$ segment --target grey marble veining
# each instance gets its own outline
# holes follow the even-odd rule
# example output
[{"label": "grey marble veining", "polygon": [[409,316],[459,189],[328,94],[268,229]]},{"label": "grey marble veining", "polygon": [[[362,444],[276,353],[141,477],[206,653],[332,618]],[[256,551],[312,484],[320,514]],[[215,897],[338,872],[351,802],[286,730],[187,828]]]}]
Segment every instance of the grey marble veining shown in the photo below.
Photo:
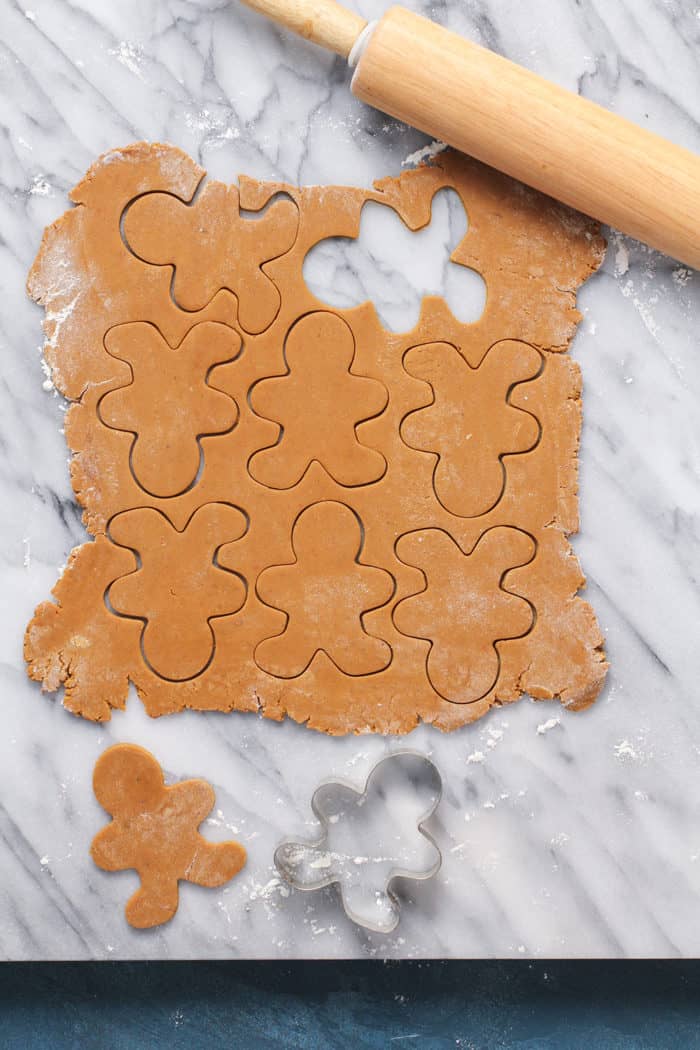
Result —
[{"label": "grey marble veining", "polygon": [[[330,739],[290,723],[274,724],[252,716],[186,714],[150,721],[135,698],[104,727],[76,720],[26,680],[21,657],[22,631],[36,604],[46,598],[69,551],[85,537],[68,481],[61,402],[41,368],[41,311],[24,297],[24,282],[45,225],[65,211],[67,192],[99,153],[137,139],[168,140],[186,149],[216,177],[230,180],[240,172],[298,182],[367,184],[400,169],[426,138],[364,108],[350,97],[343,63],[292,38],[229,0],[0,0],[0,560],[0,957],[7,958],[487,956],[691,956],[700,953],[700,333],[700,278],[676,263],[614,233],[606,263],[579,295],[584,318],[572,351],[585,370],[585,417],[581,461],[581,534],[573,541],[589,580],[588,593],[605,631],[612,668],[603,697],[584,714],[525,700],[447,737],[423,726],[404,741],[372,737]],[[697,0],[604,0],[448,0],[407,5],[696,150],[700,150],[700,7]],[[374,760],[405,743],[430,755],[442,772],[445,794],[431,827],[445,859],[435,879],[411,885],[398,930],[390,936],[370,934],[347,921],[332,891],[289,893],[274,873],[273,848],[284,836],[313,837],[312,792],[322,778],[334,775],[363,782]],[[173,777],[206,774],[215,786],[218,805],[206,829],[211,838],[237,837],[249,850],[249,866],[222,892],[183,886],[180,911],[171,925],[146,934],[127,927],[121,909],[137,878],[100,872],[88,859],[89,841],[104,819],[89,785],[94,761],[106,746],[122,739],[150,747]],[[368,1],[357,6],[369,18],[389,4]]]}]

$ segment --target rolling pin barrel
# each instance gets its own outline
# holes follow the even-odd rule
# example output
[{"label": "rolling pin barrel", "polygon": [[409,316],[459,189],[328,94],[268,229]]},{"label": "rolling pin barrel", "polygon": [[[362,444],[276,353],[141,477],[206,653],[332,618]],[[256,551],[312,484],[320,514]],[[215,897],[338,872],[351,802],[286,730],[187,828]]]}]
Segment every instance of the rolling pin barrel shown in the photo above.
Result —
[{"label": "rolling pin barrel", "polygon": [[428,133],[591,216],[657,248],[695,268],[700,268],[700,157],[616,115],[413,13],[395,6],[366,34],[352,84],[353,93],[361,100]]}]

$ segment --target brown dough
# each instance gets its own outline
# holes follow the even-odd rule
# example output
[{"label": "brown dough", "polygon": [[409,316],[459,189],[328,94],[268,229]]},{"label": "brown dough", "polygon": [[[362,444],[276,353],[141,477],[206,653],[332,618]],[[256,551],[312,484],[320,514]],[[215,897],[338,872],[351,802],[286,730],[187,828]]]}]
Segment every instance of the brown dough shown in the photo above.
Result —
[{"label": "brown dough", "polygon": [[386,407],[389,397],[387,389],[375,380],[358,376],[352,370],[355,349],[352,331],[346,322],[332,313],[319,311],[302,317],[290,330],[285,343],[286,375],[262,380],[250,390],[250,403],[256,413],[279,424],[279,436],[276,445],[254,453],[248,466],[255,481],[275,489],[286,489],[298,484],[312,462],[319,462],[329,475],[342,486],[369,484],[380,479],[388,466],[380,453],[362,444],[359,424],[377,415]]},{"label": "brown dough", "polygon": [[247,530],[246,518],[240,510],[228,504],[216,503],[198,507],[181,532],[174,528],[163,512],[147,507],[126,511],[111,518],[108,533],[113,542],[139,554],[140,567],[116,579],[109,587],[107,596],[110,606],[117,614],[143,620],[142,654],[152,669],[166,679],[185,680],[202,673],[211,661],[216,645],[211,623],[218,617],[233,615],[244,605],[247,582],[231,570],[221,570],[215,557],[223,543],[238,540]]},{"label": "brown dough", "polygon": [[394,609],[394,623],[403,633],[430,641],[431,646],[427,659],[427,674],[432,685],[445,699],[461,703],[472,703],[487,694],[497,681],[500,665],[500,646],[505,642],[526,636],[534,624],[534,610],[525,599],[508,591],[504,585],[511,569],[530,563],[535,556],[537,543],[526,533],[513,528],[495,527],[482,534],[472,552],[463,552],[447,533],[436,529],[419,531],[402,536],[397,543],[397,554],[403,561],[422,570],[427,583],[424,590],[399,602]]},{"label": "brown dough", "polygon": [[168,922],[178,909],[178,882],[184,880],[208,887],[221,886],[238,873],[246,862],[246,850],[234,841],[211,843],[199,834],[198,828],[214,806],[215,796],[212,787],[204,780],[187,780],[165,787],[162,769],[152,754],[137,745],[117,744],[103,753],[95,765],[93,787],[98,802],[114,819],[93,838],[91,855],[96,865],[108,871],[136,869],[142,884],[126,905],[126,920],[136,928],[149,928]]},{"label": "brown dough", "polygon": [[[394,584],[391,575],[383,569],[368,566],[362,562],[362,535],[360,522],[350,508],[338,503],[320,502],[304,510],[293,525],[292,544],[296,560],[293,564],[271,567],[262,572],[257,581],[258,596],[269,605],[286,613],[286,620],[283,632],[261,642],[255,650],[255,661],[265,672],[280,678],[295,677],[303,673],[317,654],[322,652],[346,675],[359,676],[383,671],[391,661],[391,648],[387,643],[370,635],[364,628],[364,617],[370,611],[386,604],[393,596]],[[331,587],[333,601],[328,600]]]},{"label": "brown dough", "polygon": [[[407,732],[422,720],[451,730],[526,692],[580,709],[595,700],[606,674],[603,640],[591,609],[577,594],[584,580],[567,538],[577,530],[577,456],[581,411],[579,367],[565,353],[579,321],[575,291],[601,262],[604,245],[593,222],[463,156],[449,153],[370,190],[239,181],[239,193],[213,181],[195,196],[204,172],[173,146],[138,144],[100,159],[71,195],[77,206],[47,230],[29,280],[30,293],[47,307],[45,355],[59,390],[74,401],[65,420],[73,486],[94,540],[75,551],[50,601],[40,605],[26,633],[28,672],[52,691],[65,684],[65,706],[87,718],[102,719],[124,704],[130,680],[152,716],[187,708],[254,711],[279,720],[286,715],[326,732]],[[484,314],[476,324],[460,324],[441,298],[425,298],[417,326],[408,333],[387,332],[370,302],[348,310],[329,309],[309,292],[302,278],[303,257],[323,237],[357,237],[362,206],[369,199],[393,207],[411,230],[427,225],[435,192],[454,187],[466,207],[470,228],[451,258],[480,272],[489,289]],[[231,338],[198,339],[204,324],[213,335],[225,325]]]},{"label": "brown dough", "polygon": [[[138,484],[147,492],[160,497],[175,497],[195,482],[200,463],[199,437],[224,433],[235,425],[239,412],[235,399],[216,389],[209,378],[210,370],[221,363],[234,360],[240,352],[241,340],[238,334],[226,325],[210,322],[193,326],[178,347],[172,349],[153,325],[137,322],[118,326],[107,332],[103,345],[111,355],[129,363],[133,377],[132,384],[107,392],[98,405],[99,416],[107,426],[133,433],[131,467]],[[150,402],[149,412],[144,417],[143,402]]]},{"label": "brown dough", "polygon": [[478,369],[472,369],[455,347],[449,344],[430,344],[411,348],[404,357],[404,365],[409,373],[430,383],[433,396],[433,404],[410,413],[401,425],[401,436],[412,448],[433,453],[436,457],[433,479],[435,494],[446,510],[461,517],[479,516],[494,507],[502,495],[507,480],[503,457],[532,451],[542,434],[536,417],[510,403],[511,390],[539,375],[542,365],[541,354],[527,344],[509,340],[491,346]]},{"label": "brown dough", "polygon": [[236,187],[213,182],[208,184],[189,207],[170,194],[155,192],[139,197],[125,213],[124,228],[129,245],[134,253],[146,262],[174,268],[174,300],[183,310],[195,312],[204,309],[220,288],[229,288],[238,298],[238,320],[245,331],[259,333],[272,323],[279,309],[280,297],[278,290],[264,272],[263,264],[291,249],[297,232],[298,213],[291,201],[285,199],[274,202],[256,222],[246,221],[239,213],[239,193]]}]

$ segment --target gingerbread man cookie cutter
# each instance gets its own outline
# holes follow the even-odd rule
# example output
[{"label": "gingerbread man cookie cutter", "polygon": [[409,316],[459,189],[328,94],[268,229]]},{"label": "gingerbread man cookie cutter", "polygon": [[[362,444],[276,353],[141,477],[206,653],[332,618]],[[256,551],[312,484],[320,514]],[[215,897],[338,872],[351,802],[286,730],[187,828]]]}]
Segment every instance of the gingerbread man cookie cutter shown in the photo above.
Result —
[{"label": "gingerbread man cookie cutter", "polygon": [[274,856],[275,866],[285,881],[295,889],[309,892],[336,884],[343,908],[350,921],[375,933],[389,934],[399,925],[401,904],[394,885],[397,879],[424,881],[436,875],[442,864],[442,853],[425,826],[436,810],[442,797],[442,779],[436,765],[425,755],[412,749],[391,752],[374,765],[361,789],[343,779],[330,779],[322,782],[312,796],[311,807],[322,828],[321,837],[311,843],[287,839],[277,847]]}]

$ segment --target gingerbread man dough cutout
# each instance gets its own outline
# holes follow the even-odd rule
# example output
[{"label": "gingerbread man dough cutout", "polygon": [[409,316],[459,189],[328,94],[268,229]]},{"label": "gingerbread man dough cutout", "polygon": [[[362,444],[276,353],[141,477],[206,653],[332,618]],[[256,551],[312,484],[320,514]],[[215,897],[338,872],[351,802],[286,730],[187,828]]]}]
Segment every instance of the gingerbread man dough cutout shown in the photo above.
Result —
[{"label": "gingerbread man dough cutout", "polygon": [[238,188],[211,181],[191,204],[169,193],[153,192],[142,195],[131,204],[124,216],[124,232],[129,249],[139,258],[153,265],[170,265],[174,268],[173,296],[178,306],[192,312],[202,310],[221,289],[228,289],[236,295],[238,302],[238,321],[245,332],[260,333],[273,323],[281,304],[279,291],[263,269],[264,264],[288,252],[297,237],[299,214],[296,204],[289,198],[274,199],[256,218],[246,218],[240,213]]},{"label": "gingerbread man dough cutout", "polygon": [[220,547],[240,539],[247,531],[247,519],[242,511],[230,504],[213,503],[201,506],[193,514],[182,531],[176,529],[162,512],[148,507],[132,509],[116,515],[110,522],[109,535],[112,542],[136,552],[140,563],[134,571],[115,580],[108,589],[108,605],[118,615],[143,620],[142,649],[144,657],[155,673],[170,681],[183,681],[202,673],[214,656],[215,638],[211,620],[238,612],[244,604],[247,593],[247,583],[241,575],[220,565],[216,558]]},{"label": "gingerbread man dough cutout", "polygon": [[142,930],[168,922],[177,911],[179,899],[179,881],[183,880],[207,887],[221,886],[235,876],[247,862],[245,848],[234,841],[211,843],[197,830],[215,804],[215,793],[205,780],[187,780],[166,787],[162,769],[152,754],[137,745],[119,744],[110,748],[99,757],[94,770],[93,787],[98,802],[114,819],[93,838],[90,852],[95,863],[105,871],[137,870],[142,885],[127,902],[125,913],[129,924]]},{"label": "gingerbread man dough cutout", "polygon": [[[458,516],[471,517],[485,514],[499,502],[506,484],[505,458],[532,451],[540,441],[542,427],[534,415],[510,403],[512,388],[537,379],[543,367],[543,359],[535,348],[519,340],[503,340],[490,347],[477,369],[472,368],[452,343],[435,343],[416,346],[406,352],[403,365],[410,374],[430,384],[434,399],[430,405],[411,412],[402,423],[401,436],[410,447],[437,455],[432,482],[436,496],[445,509]],[[482,408],[485,404],[490,406],[487,414]]]},{"label": "gingerbread man dough cutout", "polygon": [[250,400],[255,413],[279,423],[280,435],[277,445],[254,453],[249,463],[249,471],[256,481],[275,489],[289,489],[299,482],[312,462],[319,462],[335,481],[344,486],[355,486],[375,482],[384,475],[387,464],[381,453],[362,444],[357,435],[357,427],[363,422],[380,414],[388,404],[389,394],[382,382],[351,372],[355,353],[355,340],[349,324],[335,314],[319,311],[302,317],[289,331],[285,345],[286,375],[266,378],[251,389]]},{"label": "gingerbread man dough cutout", "polygon": [[132,384],[108,392],[100,400],[98,410],[101,419],[109,428],[134,433],[130,463],[135,480],[149,494],[164,498],[173,497],[186,491],[196,480],[201,458],[199,439],[230,431],[238,421],[239,410],[235,399],[216,388],[215,375],[208,377],[216,366],[235,360],[241,353],[241,338],[235,330],[218,322],[199,323],[191,328],[179,345],[172,348],[154,325],[146,322],[133,322],[113,327],[105,336],[105,347],[111,355],[130,364],[133,377]]},{"label": "gingerbread man dough cutout", "polygon": [[504,583],[509,570],[530,563],[536,554],[536,544],[530,535],[517,528],[498,526],[485,531],[470,552],[464,552],[452,537],[442,530],[433,528],[406,534],[399,538],[396,547],[398,557],[407,564],[421,569],[426,579],[424,590],[397,603],[393,613],[395,626],[404,634],[430,641],[427,659],[427,675],[434,689],[447,701],[464,704],[476,702],[488,693],[498,678],[500,663],[498,645],[507,640],[522,637],[532,629],[535,621],[534,609],[528,599],[506,590]]},{"label": "gingerbread man dough cutout", "polygon": [[389,665],[393,654],[388,643],[367,633],[363,621],[363,614],[387,603],[392,597],[396,584],[388,571],[361,563],[362,534],[360,522],[354,512],[344,504],[327,501],[307,507],[299,516],[293,528],[292,543],[296,559],[294,563],[269,567],[258,576],[257,591],[261,601],[287,614],[287,625],[281,634],[264,640],[256,647],[255,660],[261,668],[276,677],[291,678],[302,674],[319,651],[323,651],[343,673],[354,676],[376,673]]}]

